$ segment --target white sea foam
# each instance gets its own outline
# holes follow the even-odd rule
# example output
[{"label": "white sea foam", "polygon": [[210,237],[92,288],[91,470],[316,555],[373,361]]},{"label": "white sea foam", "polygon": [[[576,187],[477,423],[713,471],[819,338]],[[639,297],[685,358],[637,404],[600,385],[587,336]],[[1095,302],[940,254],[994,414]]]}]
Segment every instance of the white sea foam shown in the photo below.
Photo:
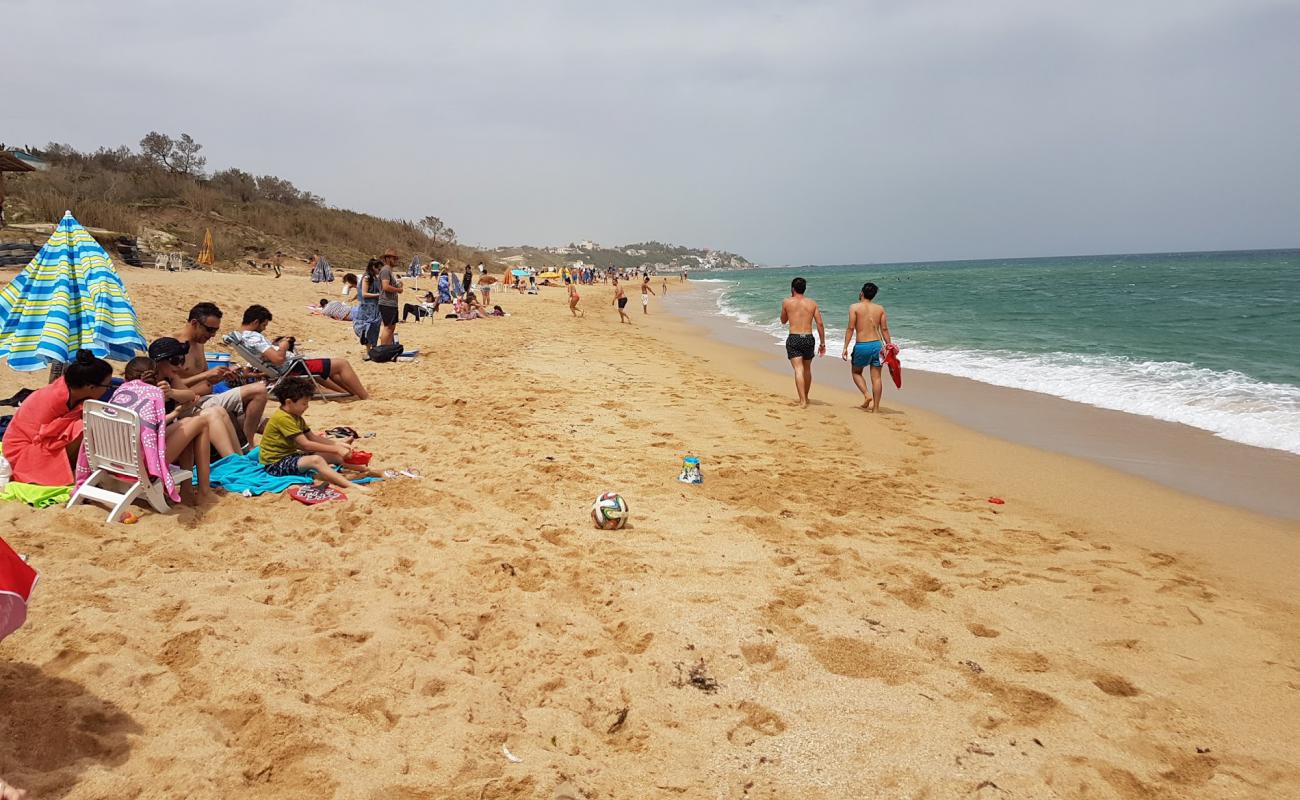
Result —
[{"label": "white sea foam", "polygon": [[[1180,362],[1158,362],[1059,352],[1036,354],[996,350],[986,351],[913,345],[899,338],[904,366],[972,379],[994,385],[1046,394],[1098,407],[1194,426],[1235,442],[1300,454],[1300,387],[1264,382],[1234,371],[1215,371]],[[717,307],[724,316],[771,335],[777,342],[784,341],[785,330],[778,322],[757,319],[729,303],[725,287],[718,290]],[[828,333],[827,351],[837,354],[842,347],[841,332]]]}]

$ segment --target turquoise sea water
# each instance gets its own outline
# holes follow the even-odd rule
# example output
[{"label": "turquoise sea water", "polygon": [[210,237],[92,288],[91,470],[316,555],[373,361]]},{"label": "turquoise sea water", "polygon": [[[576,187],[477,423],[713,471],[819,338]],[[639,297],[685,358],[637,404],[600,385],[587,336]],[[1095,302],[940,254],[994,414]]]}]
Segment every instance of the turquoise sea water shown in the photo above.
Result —
[{"label": "turquoise sea water", "polygon": [[796,274],[809,279],[809,294],[823,306],[830,355],[839,355],[848,309],[865,280],[881,287],[877,300],[887,307],[905,365],[1043,393],[1103,407],[1199,427],[1235,441],[1300,453],[1300,250],[1211,253],[1127,255],[765,269],[730,273],[709,284],[721,313],[783,339],[778,307]]}]

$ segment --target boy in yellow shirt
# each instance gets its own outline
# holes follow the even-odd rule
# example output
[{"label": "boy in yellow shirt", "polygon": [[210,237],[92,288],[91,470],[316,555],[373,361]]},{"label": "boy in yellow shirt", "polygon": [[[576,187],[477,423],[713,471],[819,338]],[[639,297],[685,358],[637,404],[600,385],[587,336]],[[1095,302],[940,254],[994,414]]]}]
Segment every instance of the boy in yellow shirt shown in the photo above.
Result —
[{"label": "boy in yellow shirt", "polygon": [[353,449],[349,445],[333,441],[310,430],[303,417],[315,392],[312,382],[306,379],[287,379],[274,390],[281,408],[272,414],[266,423],[260,443],[259,461],[271,476],[282,477],[304,475],[314,470],[322,480],[341,488],[365,490],[365,485],[354,484],[333,469],[332,465],[341,465]]}]

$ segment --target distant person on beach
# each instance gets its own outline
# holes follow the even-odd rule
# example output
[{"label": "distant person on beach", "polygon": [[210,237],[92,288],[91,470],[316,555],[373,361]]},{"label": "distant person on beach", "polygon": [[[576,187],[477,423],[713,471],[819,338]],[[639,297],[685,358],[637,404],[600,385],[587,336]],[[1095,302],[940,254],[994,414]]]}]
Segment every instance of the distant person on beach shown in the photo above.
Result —
[{"label": "distant person on beach", "polygon": [[661,289],[664,296],[666,296],[668,292],[668,284],[665,276],[662,280],[662,284]]},{"label": "distant person on beach", "polygon": [[438,273],[437,281],[438,293],[438,303],[451,303],[453,299],[451,293],[450,280],[448,275],[445,270]]},{"label": "distant person on beach", "polygon": [[432,292],[425,292],[422,300],[420,304],[406,303],[403,305],[401,321],[407,323],[409,316],[414,315],[417,322],[421,321],[424,317],[429,316],[436,312],[439,305],[436,298]]},{"label": "distant person on beach", "polygon": [[[863,409],[873,412],[878,412],[883,391],[882,374],[882,349],[892,342],[885,308],[873,302],[879,288],[872,282],[866,282],[861,289],[859,302],[851,305],[848,324],[845,335],[842,359],[850,360],[850,343],[857,339],[852,349],[851,365],[853,381],[864,395]],[[870,367],[870,393],[863,373],[863,369]]]},{"label": "distant person on beach", "polygon": [[615,293],[613,303],[617,305],[621,323],[625,322],[631,325],[632,319],[626,314],[625,309],[628,299],[625,291],[619,281],[618,277],[615,277],[613,283]]},{"label": "distant person on beach", "polygon": [[382,321],[378,303],[381,292],[379,274],[383,264],[379,259],[370,259],[356,288],[357,305],[353,313],[353,329],[363,347],[371,348],[377,345]]},{"label": "distant person on beach", "polygon": [[650,279],[647,274],[643,279],[641,287],[641,300],[643,308],[643,315],[648,315],[649,296],[655,295],[650,285]]},{"label": "distant person on beach", "polygon": [[566,279],[568,295],[569,295],[569,307],[573,316],[578,317],[585,316],[585,312],[578,307],[580,296],[574,283]]},{"label": "distant person on beach", "polygon": [[[781,322],[789,325],[789,333],[786,342],[786,351],[794,372],[799,407],[807,408],[812,380],[812,365],[815,355],[824,355],[826,349],[823,319],[817,303],[805,296],[806,280],[797,276],[791,283],[791,296],[782,302],[780,318]],[[818,333],[816,339],[812,333],[812,325],[815,320]]]},{"label": "distant person on beach", "polygon": [[331,301],[326,298],[321,298],[319,301],[320,313],[324,316],[334,319],[344,321],[352,321],[354,310],[350,304],[342,301]]},{"label": "distant person on beach", "polygon": [[381,320],[380,345],[394,344],[395,330],[398,320],[399,296],[403,290],[403,285],[393,271],[398,262],[398,256],[395,250],[390,248],[382,255],[383,267],[379,273],[381,288],[381,295],[378,302]]}]

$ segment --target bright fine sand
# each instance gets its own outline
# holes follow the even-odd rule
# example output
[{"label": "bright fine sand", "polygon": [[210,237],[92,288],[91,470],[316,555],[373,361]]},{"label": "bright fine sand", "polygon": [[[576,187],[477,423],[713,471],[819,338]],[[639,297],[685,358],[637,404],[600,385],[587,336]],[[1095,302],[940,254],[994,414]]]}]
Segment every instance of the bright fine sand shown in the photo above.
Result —
[{"label": "bright fine sand", "polygon": [[[608,286],[582,288],[586,319],[571,319],[560,288],[535,298],[497,292],[509,319],[401,325],[402,340],[423,352],[415,364],[363,364],[349,325],[306,315],[323,290],[303,278],[129,270],[124,274],[150,337],[172,333],[194,301],[215,300],[232,328],[249,301],[271,306],[274,331],[299,334],[302,349],[352,358],[375,398],[347,404],[314,403],[305,416],[317,430],[344,423],[378,435],[365,443],[380,467],[417,467],[425,479],[382,482],[367,497],[307,508],[283,496],[219,496],[211,505],[109,526],[100,507],[42,510],[0,503],[0,530],[42,573],[26,626],[0,645],[0,776],[42,798],[875,798],[1300,798],[1300,620],[1291,584],[1300,565],[1300,526],[1221,506],[1080,461],[1000,442],[892,402],[879,417],[855,411],[853,396],[815,387],[812,409],[792,408],[790,379],[764,371],[750,353],[712,342],[654,302],[649,318],[630,302],[635,324],[619,326]],[[626,531],[594,531],[588,505],[603,490],[621,491],[633,511]],[[706,483],[691,487],[675,481],[682,455],[700,456]],[[0,397],[41,378],[0,369]]]}]

